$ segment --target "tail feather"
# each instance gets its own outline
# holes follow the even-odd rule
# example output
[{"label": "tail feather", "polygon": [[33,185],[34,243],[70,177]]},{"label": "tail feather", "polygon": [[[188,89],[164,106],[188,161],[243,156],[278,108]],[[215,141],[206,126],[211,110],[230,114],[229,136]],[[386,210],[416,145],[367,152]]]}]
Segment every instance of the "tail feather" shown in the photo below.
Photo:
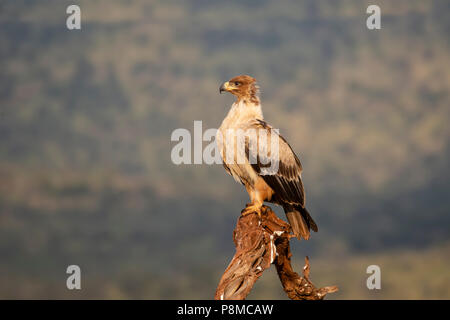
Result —
[{"label": "tail feather", "polygon": [[286,206],[284,209],[288,220],[292,228],[294,234],[299,240],[303,237],[306,240],[308,240],[310,236],[310,229],[316,232],[318,231],[318,227],[310,215],[306,208],[299,206]]}]

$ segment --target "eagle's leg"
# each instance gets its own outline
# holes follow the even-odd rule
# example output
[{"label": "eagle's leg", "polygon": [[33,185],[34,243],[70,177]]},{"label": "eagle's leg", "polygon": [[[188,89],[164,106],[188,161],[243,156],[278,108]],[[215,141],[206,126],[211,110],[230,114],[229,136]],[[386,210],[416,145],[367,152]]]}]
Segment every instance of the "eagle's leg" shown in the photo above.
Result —
[{"label": "eagle's leg", "polygon": [[256,183],[255,185],[247,185],[245,186],[249,195],[251,201],[241,213],[244,216],[256,212],[258,215],[260,219],[261,217],[261,210],[265,200],[266,200],[266,194],[259,188],[260,184]]}]

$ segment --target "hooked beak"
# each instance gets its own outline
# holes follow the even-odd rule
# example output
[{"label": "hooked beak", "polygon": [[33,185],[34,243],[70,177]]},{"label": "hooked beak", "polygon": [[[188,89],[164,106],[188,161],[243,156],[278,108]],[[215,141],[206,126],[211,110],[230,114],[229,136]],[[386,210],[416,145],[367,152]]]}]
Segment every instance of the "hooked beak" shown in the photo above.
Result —
[{"label": "hooked beak", "polygon": [[224,92],[228,91],[230,86],[229,87],[229,82],[227,81],[225,82],[220,86],[219,91],[220,95],[223,91]]}]

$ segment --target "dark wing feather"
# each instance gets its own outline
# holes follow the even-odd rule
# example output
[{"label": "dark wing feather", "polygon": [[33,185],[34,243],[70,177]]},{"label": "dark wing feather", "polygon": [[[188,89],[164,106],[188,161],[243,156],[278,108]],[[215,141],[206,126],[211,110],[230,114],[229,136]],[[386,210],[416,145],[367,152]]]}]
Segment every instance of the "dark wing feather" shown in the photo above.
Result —
[{"label": "dark wing feather", "polygon": [[232,175],[230,170],[226,163],[224,162],[222,162],[224,168],[228,174]]},{"label": "dark wing feather", "polygon": [[[279,160],[278,171],[274,174],[262,174],[263,168],[270,166],[270,161],[277,161],[270,158],[270,152],[261,153],[258,148],[258,153],[256,159],[256,163],[251,163],[253,168],[275,192],[275,195],[278,201],[295,205],[305,206],[305,193],[301,177],[302,167],[300,161],[284,138],[275,131],[272,127],[262,120],[255,120],[249,127],[257,129],[264,129],[274,133],[273,138],[278,139],[279,147]],[[247,142],[246,144],[247,148],[246,152],[248,157],[250,149]],[[270,141],[268,138],[267,143],[270,147]],[[258,141],[260,141],[258,134]]]}]

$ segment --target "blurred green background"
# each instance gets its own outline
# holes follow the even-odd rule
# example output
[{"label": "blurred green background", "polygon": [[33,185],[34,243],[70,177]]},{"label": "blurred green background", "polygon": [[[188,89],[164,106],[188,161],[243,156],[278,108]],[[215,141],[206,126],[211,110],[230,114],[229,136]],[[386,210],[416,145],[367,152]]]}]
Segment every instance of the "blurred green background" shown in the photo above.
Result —
[{"label": "blurred green background", "polygon": [[[308,207],[320,229],[308,242],[293,241],[294,266],[300,272],[305,254],[310,256],[313,282],[318,286],[337,285],[341,288],[328,299],[450,299],[450,52],[450,1],[386,1],[332,0],[286,1],[213,1],[209,0],[159,1],[49,1],[8,0],[0,2],[0,298],[84,298],[211,299],[221,275],[234,253],[232,234],[239,213],[247,201],[246,192],[218,165],[173,165],[170,159],[172,131],[177,128],[193,129],[193,120],[203,120],[203,128],[218,128],[234,98],[217,94],[220,83],[243,72],[259,79],[265,118],[285,136],[303,162]],[[265,272],[248,298],[286,299],[273,268]],[[66,287],[66,267],[72,263],[82,267],[82,291],[69,291]],[[66,7],[72,3],[81,6],[82,30],[69,31],[66,27]],[[370,291],[366,288],[366,267],[373,264],[381,266],[382,289]],[[366,29],[366,8],[370,4],[380,5],[382,30]]]}]

